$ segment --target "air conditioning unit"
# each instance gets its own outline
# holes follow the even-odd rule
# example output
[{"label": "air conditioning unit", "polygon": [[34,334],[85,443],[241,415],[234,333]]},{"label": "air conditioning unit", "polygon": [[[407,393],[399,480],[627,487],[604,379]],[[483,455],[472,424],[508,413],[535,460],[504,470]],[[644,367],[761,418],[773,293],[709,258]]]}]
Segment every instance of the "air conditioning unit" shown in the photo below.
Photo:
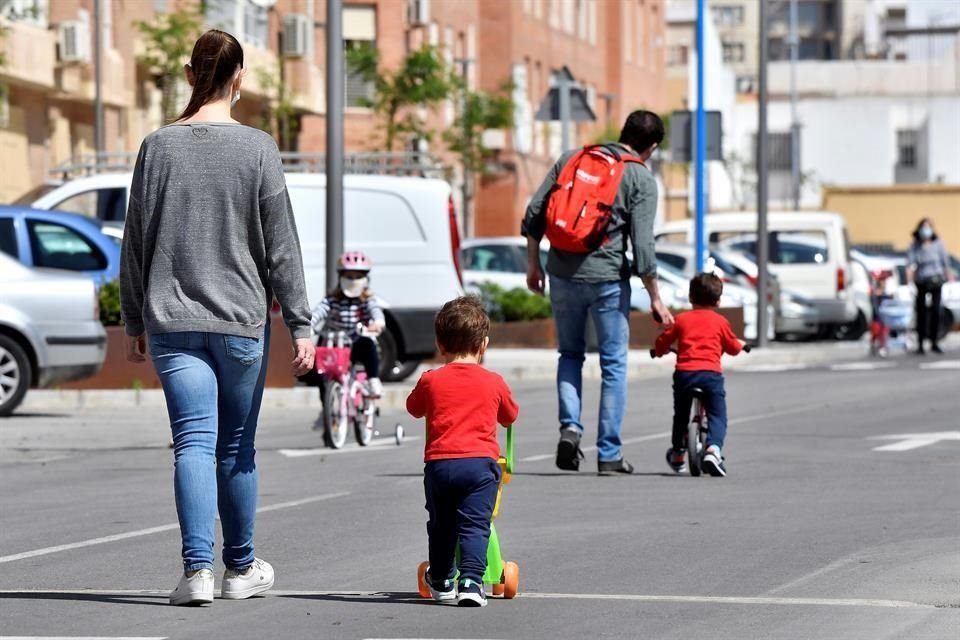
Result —
[{"label": "air conditioning unit", "polygon": [[289,15],[284,18],[283,45],[282,56],[296,58],[307,55],[309,46],[309,41],[313,34],[311,21],[308,16],[302,15]]},{"label": "air conditioning unit", "polygon": [[416,27],[427,26],[430,22],[430,0],[409,0],[408,9],[408,21],[411,26]]},{"label": "air conditioning unit", "polygon": [[83,21],[67,21],[60,24],[59,29],[59,58],[62,63],[77,62],[85,63],[90,61],[91,37],[88,23]]}]

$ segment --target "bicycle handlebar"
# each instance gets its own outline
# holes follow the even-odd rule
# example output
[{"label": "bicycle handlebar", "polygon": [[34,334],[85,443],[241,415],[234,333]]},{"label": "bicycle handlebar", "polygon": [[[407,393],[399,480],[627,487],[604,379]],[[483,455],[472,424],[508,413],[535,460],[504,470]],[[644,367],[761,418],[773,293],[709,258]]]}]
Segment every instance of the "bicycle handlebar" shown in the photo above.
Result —
[{"label": "bicycle handlebar", "polygon": [[[746,353],[751,353],[752,347],[748,344],[743,344],[742,351]],[[649,351],[650,357],[655,360],[658,357],[655,349],[651,348]],[[670,352],[673,353],[678,353],[677,349],[671,347]]]}]

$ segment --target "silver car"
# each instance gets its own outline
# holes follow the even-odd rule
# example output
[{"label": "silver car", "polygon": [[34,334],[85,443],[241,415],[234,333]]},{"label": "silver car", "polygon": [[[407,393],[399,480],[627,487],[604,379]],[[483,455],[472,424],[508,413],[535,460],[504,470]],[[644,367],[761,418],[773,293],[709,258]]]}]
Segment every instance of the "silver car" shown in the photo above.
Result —
[{"label": "silver car", "polygon": [[0,253],[0,416],[9,416],[21,402],[29,387],[46,387],[91,376],[97,373],[103,365],[106,351],[106,334],[100,321],[96,289],[92,280],[84,275],[28,268],[6,254]]}]

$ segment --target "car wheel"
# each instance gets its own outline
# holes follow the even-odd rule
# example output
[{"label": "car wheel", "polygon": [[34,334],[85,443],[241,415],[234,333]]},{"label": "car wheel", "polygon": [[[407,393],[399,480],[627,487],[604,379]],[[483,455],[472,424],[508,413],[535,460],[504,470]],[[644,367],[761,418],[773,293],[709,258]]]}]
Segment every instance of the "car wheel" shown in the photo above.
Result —
[{"label": "car wheel", "polygon": [[938,335],[937,337],[938,341],[944,339],[948,333],[952,330],[955,321],[951,311],[941,306],[940,313]]},{"label": "car wheel", "polygon": [[32,378],[32,371],[29,359],[23,349],[17,342],[5,335],[0,335],[0,417],[5,417],[10,415],[22,401],[30,385]]},{"label": "car wheel", "polygon": [[833,329],[833,338],[837,340],[848,340],[855,341],[860,339],[867,330],[868,326],[866,318],[862,312],[858,312],[857,318],[851,322],[835,325]]}]

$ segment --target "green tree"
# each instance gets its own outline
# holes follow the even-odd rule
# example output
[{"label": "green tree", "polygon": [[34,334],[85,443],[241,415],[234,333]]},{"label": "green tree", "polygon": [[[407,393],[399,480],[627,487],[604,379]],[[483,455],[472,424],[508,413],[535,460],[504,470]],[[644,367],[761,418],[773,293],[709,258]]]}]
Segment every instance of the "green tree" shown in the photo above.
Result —
[{"label": "green tree", "polygon": [[261,87],[270,95],[270,99],[264,110],[262,119],[261,128],[278,138],[279,147],[281,151],[293,151],[295,147],[294,140],[299,127],[296,108],[293,102],[293,95],[283,75],[282,70],[284,59],[280,56],[277,69],[261,68],[257,70],[258,81]]},{"label": "green tree", "polygon": [[458,155],[462,165],[466,171],[477,173],[487,173],[484,161],[484,150],[481,143],[483,131],[494,129],[504,129],[512,126],[514,107],[511,95],[513,87],[511,83],[506,83],[495,93],[471,91],[460,85],[460,106],[453,125],[443,133],[443,137],[450,151]]},{"label": "green tree", "polygon": [[177,80],[182,77],[184,60],[189,57],[193,46],[200,33],[203,22],[202,16],[194,10],[183,9],[174,12],[158,15],[151,21],[138,21],[133,24],[146,38],[146,52],[137,58],[138,63],[148,68],[161,92],[161,108],[164,122],[170,122],[177,118]]},{"label": "green tree", "polygon": [[409,53],[398,68],[393,70],[382,69],[378,49],[369,45],[361,45],[350,48],[346,55],[348,69],[373,85],[373,97],[363,101],[363,106],[370,108],[380,120],[379,126],[384,136],[384,146],[387,151],[393,151],[396,141],[421,137],[430,140],[433,133],[416,113],[415,107],[435,107],[452,95],[458,86],[459,79],[456,74],[444,60],[435,47],[425,46]]}]

